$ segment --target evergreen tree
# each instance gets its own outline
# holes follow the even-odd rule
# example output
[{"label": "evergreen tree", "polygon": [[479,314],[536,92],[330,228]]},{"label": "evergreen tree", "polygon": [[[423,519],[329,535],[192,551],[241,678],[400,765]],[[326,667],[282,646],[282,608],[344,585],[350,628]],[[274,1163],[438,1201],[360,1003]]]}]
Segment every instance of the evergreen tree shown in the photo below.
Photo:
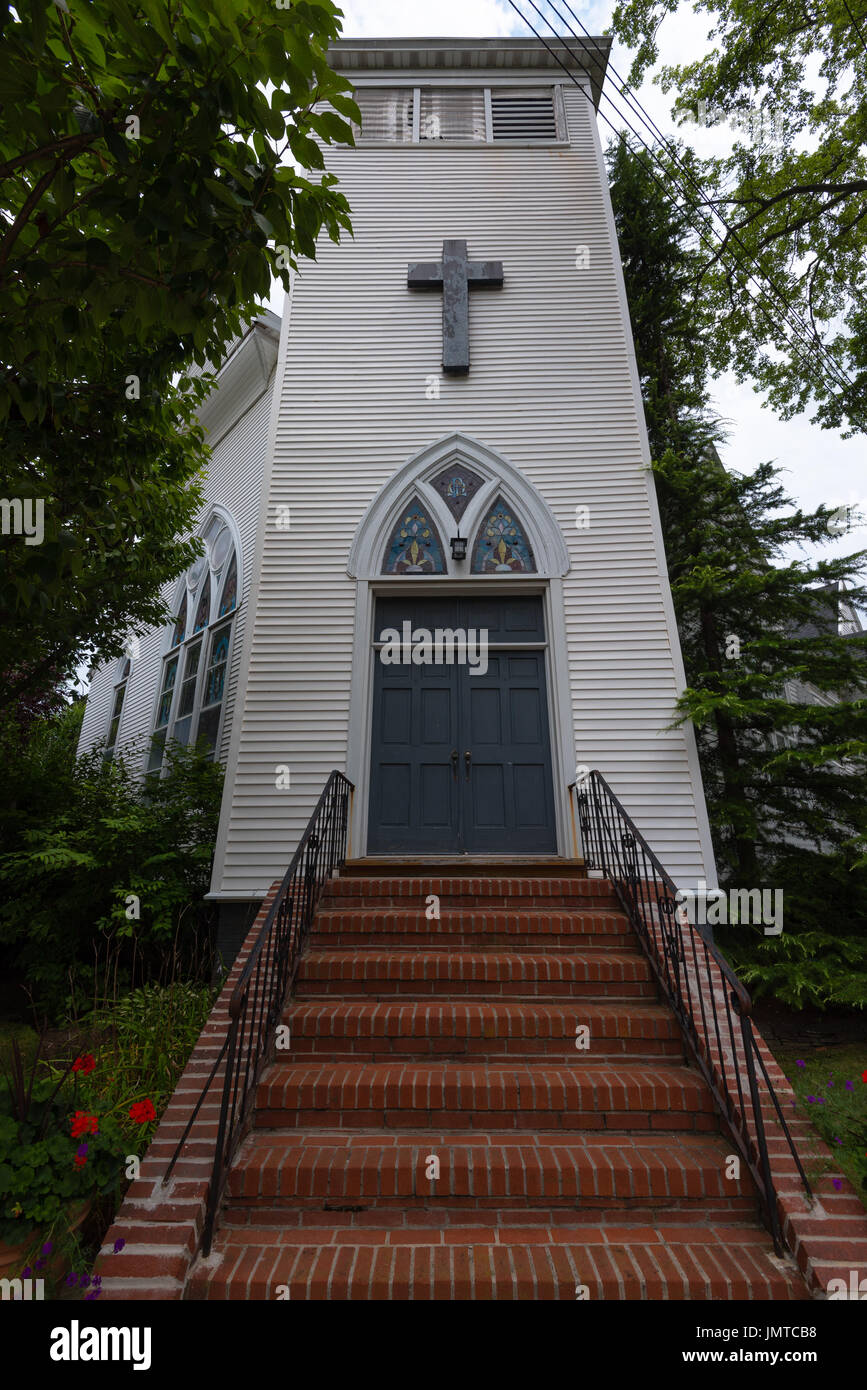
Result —
[{"label": "evergreen tree", "polygon": [[839,623],[840,603],[862,605],[867,597],[860,580],[867,566],[867,551],[841,558],[783,560],[794,543],[817,545],[835,538],[834,511],[824,505],[809,514],[793,506],[770,462],[744,477],[725,470],[714,447],[723,434],[709,407],[707,313],[691,293],[697,253],[684,222],[642,161],[621,142],[609,151],[609,170],[669,569],[688,683],[677,712],[695,726],[720,878],[724,886],[784,888],[784,932],[779,938],[735,926],[720,937],[747,980],[792,1002],[867,1004],[867,900],[865,772],[867,768],[867,635]]}]

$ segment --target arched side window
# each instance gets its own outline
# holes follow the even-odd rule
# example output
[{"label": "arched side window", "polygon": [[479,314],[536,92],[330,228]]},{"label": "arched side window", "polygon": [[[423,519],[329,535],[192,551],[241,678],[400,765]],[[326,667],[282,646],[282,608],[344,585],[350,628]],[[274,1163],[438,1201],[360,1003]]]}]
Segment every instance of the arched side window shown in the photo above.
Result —
[{"label": "arched side window", "polygon": [[239,559],[231,526],[223,513],[214,512],[202,535],[206,552],[189,569],[180,587],[170,648],[163,663],[147,771],[156,775],[163,766],[166,744],[172,740],[182,744],[200,743],[215,753],[218,745],[234,614],[237,607]]},{"label": "arched side window", "polygon": [[103,756],[106,762],[113,760],[126,690],[131,668],[131,661],[129,657],[123,660],[119,673],[119,679],[115,685],[112,699],[111,712],[105,750]]}]

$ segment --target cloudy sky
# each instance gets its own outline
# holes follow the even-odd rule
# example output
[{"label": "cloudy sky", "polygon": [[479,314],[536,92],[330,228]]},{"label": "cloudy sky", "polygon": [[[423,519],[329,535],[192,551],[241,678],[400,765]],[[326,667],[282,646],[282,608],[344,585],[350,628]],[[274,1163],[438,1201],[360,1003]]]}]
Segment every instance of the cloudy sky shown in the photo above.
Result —
[{"label": "cloudy sky", "polygon": [[[806,415],[785,423],[775,418],[748,384],[740,387],[731,377],[723,377],[715,383],[715,403],[720,415],[729,421],[730,438],[722,453],[727,465],[746,474],[767,458],[785,468],[784,481],[795,500],[803,506],[854,504],[867,498],[867,452],[863,438],[846,440],[812,425]],[[435,7],[415,0],[344,0],[344,36],[530,36],[530,30],[506,0],[440,0]],[[676,15],[665,20],[659,32],[661,50],[665,63],[692,61],[708,49],[708,21],[684,3]],[[648,80],[636,95],[665,135],[678,130],[670,116],[670,99]],[[611,0],[588,4],[570,0],[574,13],[591,33],[601,33],[608,25],[613,6]],[[679,130],[693,141],[699,154],[722,153],[732,136],[725,128],[707,129]],[[867,548],[867,526],[822,550],[827,554],[844,553],[859,546]],[[630,66],[630,53],[615,44],[610,62],[623,79]],[[548,34],[528,0],[516,0],[521,10],[539,32]],[[617,126],[620,122],[611,105],[604,100],[601,108]],[[599,120],[604,145],[612,134],[609,126]],[[567,6],[557,3],[562,14],[569,19]],[[608,81],[605,87],[616,97],[616,90]]]}]

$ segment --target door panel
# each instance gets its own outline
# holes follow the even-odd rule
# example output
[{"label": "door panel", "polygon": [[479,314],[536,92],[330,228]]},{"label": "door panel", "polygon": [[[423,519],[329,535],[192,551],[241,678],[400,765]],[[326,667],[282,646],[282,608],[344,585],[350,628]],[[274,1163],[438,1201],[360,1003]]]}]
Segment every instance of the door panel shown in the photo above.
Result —
[{"label": "door panel", "polygon": [[544,651],[535,651],[517,655],[510,652],[491,652],[486,675],[467,675],[462,690],[462,725],[469,735],[470,776],[464,779],[464,846],[467,852],[556,852],[556,844],[550,746],[548,730]]},{"label": "door panel", "polygon": [[433,632],[438,628],[487,629],[489,642],[514,642],[515,650],[489,651],[487,672],[479,674],[466,664],[384,664],[375,653],[368,853],[433,852],[555,852],[556,842],[544,650],[520,651],[521,643],[545,640],[541,598],[517,595],[510,598],[497,597],[424,599],[411,596],[377,601],[375,636],[392,627],[402,634],[404,621]]}]

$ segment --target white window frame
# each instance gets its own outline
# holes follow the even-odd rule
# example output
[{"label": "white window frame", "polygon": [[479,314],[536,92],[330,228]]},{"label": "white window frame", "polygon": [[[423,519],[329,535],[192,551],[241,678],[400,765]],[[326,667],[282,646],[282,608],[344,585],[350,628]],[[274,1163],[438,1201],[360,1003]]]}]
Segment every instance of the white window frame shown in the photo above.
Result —
[{"label": "white window frame", "polygon": [[[411,142],[399,142],[377,140],[365,140],[362,134],[357,143],[358,149],[375,149],[382,148],[407,150],[411,148],[444,149],[521,148],[541,148],[564,147],[570,144],[563,95],[563,83],[556,80],[541,83],[535,74],[524,84],[513,73],[507,81],[481,83],[474,77],[417,81],[390,81],[387,85],[392,88],[400,87],[413,89],[413,125]],[[420,139],[421,90],[457,88],[464,87],[482,91],[484,95],[486,140]],[[551,93],[552,97],[556,138],[493,140],[491,91],[503,91],[510,95]],[[356,81],[356,88],[378,88],[386,85],[380,75]]]},{"label": "white window frame", "polygon": [[[196,533],[202,539],[216,518],[228,527],[233,546],[217,575],[211,564],[210,552],[206,550],[206,569],[193,592],[188,585],[189,568],[178,582],[172,607],[173,617],[167,626],[150,724],[150,734],[144,756],[143,773],[150,776],[164,776],[166,772],[165,746],[175,738],[175,731],[180,718],[191,718],[185,746],[194,746],[198,737],[206,673],[210,652],[216,635],[228,627],[229,635],[225,679],[213,749],[213,759],[218,762],[223,738],[228,688],[233,656],[236,618],[243,601],[243,560],[238,529],[233,517],[221,507],[211,507]],[[156,726],[167,666],[175,657],[179,661],[169,711],[165,735],[159,767],[150,768],[154,737],[159,731]],[[177,645],[171,646],[177,615],[186,592],[187,596],[187,629],[192,628],[206,576],[210,581],[208,622],[196,632],[188,631]],[[197,644],[201,644],[191,715],[179,716],[180,694],[185,682],[185,674],[189,653]],[[218,609],[233,554],[237,568],[236,602],[233,609],[221,617]]]}]

